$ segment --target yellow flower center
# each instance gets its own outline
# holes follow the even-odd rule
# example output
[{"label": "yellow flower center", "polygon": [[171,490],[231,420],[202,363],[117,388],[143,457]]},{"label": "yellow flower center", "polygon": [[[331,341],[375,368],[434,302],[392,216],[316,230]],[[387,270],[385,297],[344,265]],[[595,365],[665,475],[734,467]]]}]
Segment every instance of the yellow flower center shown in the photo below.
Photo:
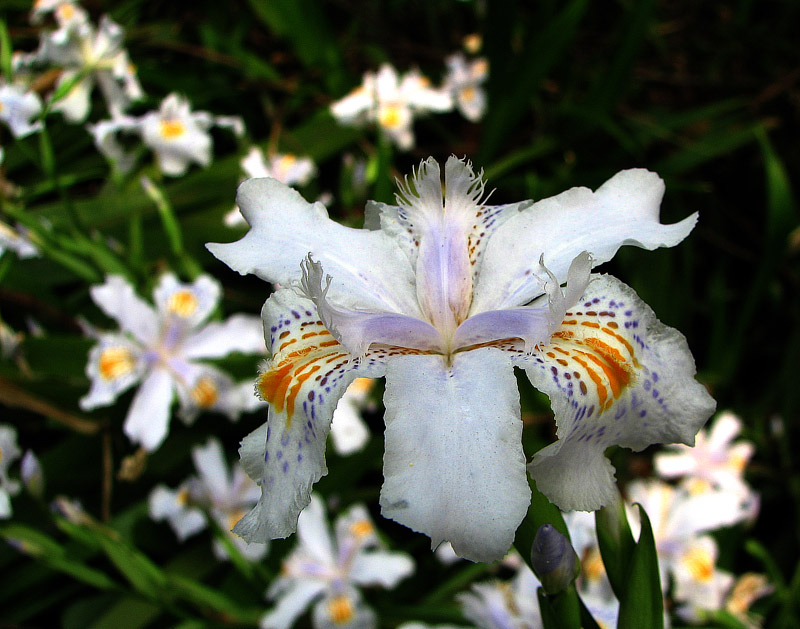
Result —
[{"label": "yellow flower center", "polygon": [[163,138],[168,140],[175,139],[183,135],[186,131],[183,123],[178,120],[162,120],[160,123],[160,131]]},{"label": "yellow flower center", "polygon": [[471,87],[467,87],[461,91],[461,96],[463,100],[469,102],[475,99],[475,89]]},{"label": "yellow flower center", "polygon": [[346,595],[340,595],[330,600],[327,606],[328,615],[333,624],[340,625],[350,622],[354,616],[353,606],[351,600]]},{"label": "yellow flower center", "polygon": [[582,563],[583,572],[587,580],[592,581],[596,581],[602,578],[605,573],[605,570],[599,550],[593,548],[588,553]]},{"label": "yellow flower center", "polygon": [[688,550],[683,557],[684,564],[691,575],[696,581],[706,583],[712,579],[714,570],[714,560],[710,553],[704,548],[695,547]]},{"label": "yellow flower center", "polygon": [[134,358],[130,350],[124,347],[111,347],[102,351],[99,358],[99,371],[102,378],[108,381],[114,380],[134,370],[135,363]]},{"label": "yellow flower center", "polygon": [[183,488],[178,491],[175,499],[178,505],[182,507],[188,506],[189,498],[189,491],[187,488]]},{"label": "yellow flower center", "polygon": [[56,13],[58,18],[65,21],[69,20],[74,17],[75,11],[75,7],[71,4],[68,3],[60,5],[56,10]]},{"label": "yellow flower center", "polygon": [[233,511],[228,514],[226,522],[228,531],[232,530],[245,514],[244,510],[239,509]]},{"label": "yellow flower center", "polygon": [[402,121],[401,108],[399,105],[391,104],[381,108],[378,118],[380,125],[385,128],[392,129],[399,127]]},{"label": "yellow flower center", "polygon": [[218,388],[210,377],[203,377],[198,382],[193,389],[191,393],[192,397],[196,404],[202,408],[209,408],[213,406],[218,399]]},{"label": "yellow flower center", "polygon": [[373,525],[368,521],[364,520],[360,520],[355,522],[350,525],[350,531],[353,536],[357,538],[363,538],[372,533],[374,529]]},{"label": "yellow flower center", "polygon": [[176,292],[170,296],[167,306],[169,311],[181,317],[185,318],[191,316],[195,311],[198,305],[198,301],[194,294],[186,290],[182,290]]},{"label": "yellow flower center", "polygon": [[281,157],[278,161],[276,165],[276,169],[279,180],[285,179],[286,175],[289,170],[295,163],[297,159],[294,155],[288,154]]}]

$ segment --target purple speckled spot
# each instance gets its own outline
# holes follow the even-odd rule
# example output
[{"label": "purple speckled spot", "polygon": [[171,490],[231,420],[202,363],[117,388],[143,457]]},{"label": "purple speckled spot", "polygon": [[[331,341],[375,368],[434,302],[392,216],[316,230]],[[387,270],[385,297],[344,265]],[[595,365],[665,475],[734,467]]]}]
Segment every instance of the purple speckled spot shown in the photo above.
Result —
[{"label": "purple speckled spot", "polygon": [[657,373],[655,372],[651,372],[652,381],[655,383],[659,381],[659,377]]},{"label": "purple speckled spot", "polygon": [[266,441],[268,441],[270,440],[271,432],[271,426],[268,425],[267,430],[266,437]]},{"label": "purple speckled spot", "polygon": [[288,461],[286,461],[283,463],[282,470],[285,475],[288,471],[288,467],[289,467]]},{"label": "purple speckled spot", "polygon": [[281,444],[284,448],[288,445],[289,441],[289,436],[288,432],[282,435],[281,440]]},{"label": "purple speckled spot", "polygon": [[300,319],[301,317],[301,315],[297,312],[293,310],[291,312],[295,319]]},{"label": "purple speckled spot", "polygon": [[301,462],[302,462],[303,458],[302,454],[299,454],[298,453],[297,458],[298,463]]},{"label": "purple speckled spot", "polygon": [[270,452],[267,450],[266,452],[265,450],[265,455],[264,459],[265,463],[269,461],[270,456]]},{"label": "purple speckled spot", "polygon": [[642,418],[646,416],[647,412],[646,410],[641,410],[639,414],[640,418]]},{"label": "purple speckled spot", "polygon": [[272,326],[271,328],[271,332],[276,332],[278,328],[276,327],[278,326]]},{"label": "purple speckled spot", "polygon": [[648,391],[651,389],[652,385],[651,381],[647,380],[645,380],[643,384],[643,386],[644,390]]},{"label": "purple speckled spot", "polygon": [[278,460],[282,460],[283,458],[283,451],[278,449],[276,457]]},{"label": "purple speckled spot", "polygon": [[653,397],[653,398],[657,399],[659,395],[659,391],[657,389],[653,389],[652,393]]}]

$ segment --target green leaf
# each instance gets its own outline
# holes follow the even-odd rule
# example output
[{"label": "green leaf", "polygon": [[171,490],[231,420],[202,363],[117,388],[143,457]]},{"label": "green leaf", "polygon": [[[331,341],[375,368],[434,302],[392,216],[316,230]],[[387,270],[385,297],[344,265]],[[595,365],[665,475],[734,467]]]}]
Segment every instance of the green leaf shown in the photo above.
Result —
[{"label": "green leaf", "polygon": [[624,505],[618,493],[615,501],[603,508],[595,512],[596,529],[600,553],[612,588],[617,598],[621,600],[627,588],[627,577],[635,546],[635,542],[628,522]]},{"label": "green leaf", "polygon": [[641,522],[641,533],[631,556],[630,567],[627,575],[624,595],[620,600],[620,607],[618,623],[618,629],[639,629],[643,627],[658,629],[663,628],[663,601],[655,542],[649,519],[643,507],[638,505]]},{"label": "green leaf", "polygon": [[556,595],[547,595],[542,587],[537,589],[538,600],[544,629],[581,629],[581,604],[575,586],[571,585],[568,589]]},{"label": "green leaf", "polygon": [[20,524],[11,524],[0,529],[0,535],[23,552],[35,558],[40,562],[52,569],[68,575],[77,580],[96,588],[105,590],[114,589],[120,589],[120,586],[105,573],[85,565],[80,561],[69,556],[63,546],[45,534]]}]

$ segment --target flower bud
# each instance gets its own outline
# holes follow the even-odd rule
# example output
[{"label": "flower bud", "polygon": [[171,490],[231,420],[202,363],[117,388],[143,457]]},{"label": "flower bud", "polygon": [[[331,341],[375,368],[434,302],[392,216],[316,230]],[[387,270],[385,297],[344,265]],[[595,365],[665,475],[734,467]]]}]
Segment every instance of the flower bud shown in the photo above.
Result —
[{"label": "flower bud", "polygon": [[545,524],[539,527],[533,542],[531,557],[533,569],[547,594],[557,594],[565,590],[573,583],[580,571],[580,562],[568,539],[558,531],[550,524]]},{"label": "flower bud", "polygon": [[21,462],[21,476],[24,486],[30,494],[39,499],[43,497],[44,491],[44,477],[42,468],[37,458],[29,449],[25,454]]}]

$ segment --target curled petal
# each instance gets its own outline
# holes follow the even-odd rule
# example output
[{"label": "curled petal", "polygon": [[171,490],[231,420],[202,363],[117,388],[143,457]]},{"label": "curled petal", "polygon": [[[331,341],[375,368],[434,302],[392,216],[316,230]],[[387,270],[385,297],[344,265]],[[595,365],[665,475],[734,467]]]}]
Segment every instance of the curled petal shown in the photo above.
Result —
[{"label": "curled petal", "polygon": [[520,358],[533,385],[549,396],[556,418],[559,440],[535,454],[529,469],[540,490],[563,510],[596,510],[613,498],[613,469],[603,453],[608,446],[617,445],[640,450],[652,444],[678,442],[691,445],[697,432],[714,410],[715,403],[703,386],[694,380],[695,366],[684,337],[677,331],[661,324],[631,288],[609,276],[595,276],[580,301],[566,313],[564,320],[547,345],[532,356]]},{"label": "curled petal", "polygon": [[303,264],[302,287],[305,293],[314,303],[320,318],[329,332],[354,356],[363,356],[370,345],[376,343],[426,350],[439,348],[442,344],[442,339],[437,330],[429,323],[417,318],[395,313],[353,310],[335,306],[326,299],[331,281],[330,275],[326,279],[326,287],[322,286],[323,273],[321,264],[312,260],[310,254]]}]

